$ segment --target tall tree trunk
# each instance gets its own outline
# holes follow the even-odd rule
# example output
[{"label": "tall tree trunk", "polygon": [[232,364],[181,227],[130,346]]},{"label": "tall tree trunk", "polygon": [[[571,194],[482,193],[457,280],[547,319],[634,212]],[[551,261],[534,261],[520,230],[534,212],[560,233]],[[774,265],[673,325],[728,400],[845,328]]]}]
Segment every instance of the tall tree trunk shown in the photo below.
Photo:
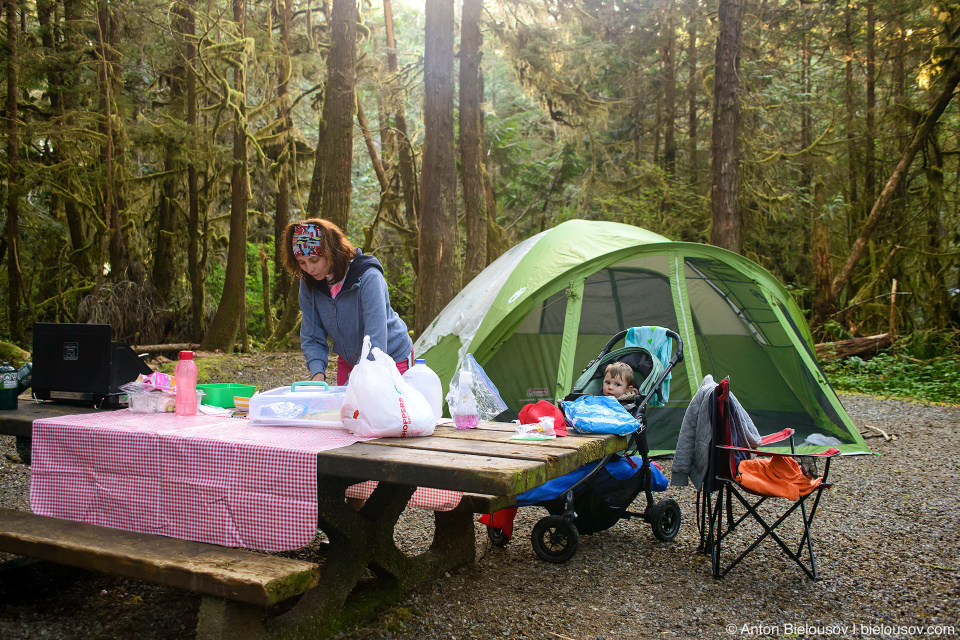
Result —
[{"label": "tall tree trunk", "polygon": [[356,0],[334,0],[332,6],[332,41],[328,60],[328,77],[323,108],[323,117],[326,129],[323,151],[323,194],[320,211],[322,216],[346,231],[349,215],[352,178],[353,124],[356,103],[355,86],[356,40],[358,8]]},{"label": "tall tree trunk", "polygon": [[19,248],[18,235],[20,187],[18,108],[17,98],[19,62],[17,0],[3,0],[3,8],[5,12],[7,60],[6,68],[7,80],[6,107],[7,169],[6,236],[8,314],[10,335],[13,342],[22,344],[24,340],[23,325],[20,312],[22,281],[19,262]]},{"label": "tall tree trunk", "polygon": [[814,298],[813,309],[814,317],[813,324],[817,326],[822,325],[831,313],[834,296],[832,286],[833,273],[830,250],[830,237],[829,228],[824,218],[825,214],[825,202],[824,185],[819,179],[815,188],[814,201],[816,209],[813,224],[813,237],[812,241]]},{"label": "tall tree trunk", "polygon": [[280,13],[281,54],[277,64],[278,80],[277,90],[278,106],[278,118],[281,124],[278,185],[274,229],[274,271],[277,283],[276,293],[281,302],[290,285],[290,277],[283,265],[281,244],[285,229],[290,220],[290,207],[291,173],[297,169],[293,163],[294,157],[293,124],[291,114],[291,102],[288,89],[291,71],[290,33],[293,0],[283,0],[279,4]]},{"label": "tall tree trunk", "polygon": [[846,0],[844,12],[845,35],[844,39],[845,51],[845,123],[847,142],[847,170],[849,183],[847,204],[851,205],[847,218],[848,222],[847,236],[852,238],[853,231],[854,209],[858,199],[858,192],[856,162],[856,146],[854,126],[853,85],[853,61],[854,51],[851,21],[851,0]]},{"label": "tall tree trunk", "polygon": [[166,302],[170,295],[174,278],[174,251],[173,240],[177,233],[177,214],[175,205],[177,174],[175,170],[175,145],[169,141],[165,148],[164,159],[164,174],[158,209],[157,231],[154,244],[154,259],[152,275],[152,280],[161,301]]},{"label": "tall tree trunk", "polygon": [[[219,350],[232,354],[240,322],[240,316],[244,309],[246,265],[247,213],[248,189],[247,185],[246,94],[245,72],[246,68],[246,56],[242,53],[234,71],[234,90],[240,103],[234,106],[238,113],[234,128],[233,162],[231,181],[231,207],[229,245],[223,292],[216,312],[209,328],[200,346],[201,350]],[[233,0],[233,15],[238,31],[238,38],[245,38],[245,0]]]},{"label": "tall tree trunk", "polygon": [[876,109],[876,97],[875,93],[876,81],[875,44],[876,34],[875,4],[874,0],[867,0],[866,5],[867,10],[866,75],[866,107],[865,130],[865,171],[864,198],[867,203],[873,203],[876,196],[876,161],[875,157],[876,137],[875,117]]},{"label": "tall tree trunk", "polygon": [[696,187],[699,181],[699,170],[697,146],[697,125],[698,121],[697,112],[697,89],[696,77],[697,69],[697,21],[699,17],[699,7],[698,0],[688,0],[687,30],[688,44],[687,50],[688,72],[687,92],[688,96],[688,136],[690,183]]},{"label": "tall tree trunk", "polygon": [[719,30],[716,47],[713,126],[711,147],[712,171],[711,205],[712,221],[710,243],[738,253],[742,252],[742,222],[738,199],[739,195],[738,186],[739,153],[738,138],[740,114],[738,92],[739,44],[743,9],[742,0],[719,0]]},{"label": "tall tree trunk", "polygon": [[664,88],[663,92],[664,100],[664,167],[667,173],[671,176],[675,175],[677,149],[675,128],[676,116],[676,95],[675,34],[674,0],[666,0],[666,20],[663,37],[663,74]]},{"label": "tall tree trunk", "polygon": [[[391,0],[383,0],[388,69],[391,75],[390,108],[393,114],[399,147],[398,170],[400,175],[401,191],[404,207],[405,227],[418,235],[420,214],[419,209],[419,195],[416,177],[414,154],[408,132],[404,104],[396,76],[399,71],[397,48],[394,30],[392,6]],[[419,258],[418,237],[408,237],[405,233],[404,242],[409,254],[414,271],[419,272]]]},{"label": "tall tree trunk", "polygon": [[863,227],[840,271],[833,282],[833,292],[837,296],[849,282],[858,263],[875,228],[884,215],[895,192],[904,179],[917,152],[925,145],[937,122],[950,102],[960,80],[960,57],[955,50],[952,58],[949,62],[943,75],[943,88],[916,126],[910,143],[901,155],[898,163],[864,223]]},{"label": "tall tree trunk", "polygon": [[[810,100],[806,99],[801,102],[800,145],[804,151],[800,159],[800,172],[799,189],[806,197],[802,205],[804,230],[800,255],[805,257],[799,269],[802,281],[809,282],[816,269],[814,262],[812,242],[814,233],[814,227],[820,210],[812,205],[814,199],[812,191],[813,179],[813,158],[810,148],[813,140],[812,127],[812,110]],[[805,96],[812,96],[812,59],[809,30],[805,29],[801,39],[801,75],[800,80],[801,90]]]},{"label": "tall tree trunk", "polygon": [[482,0],[463,0],[462,13],[460,56],[459,117],[461,171],[467,236],[463,282],[469,282],[486,267],[487,248],[487,213],[482,178],[482,164],[480,131],[480,87],[482,35],[479,27],[483,5]]},{"label": "tall tree trunk", "polygon": [[[487,149],[488,142],[485,133],[485,114],[481,108],[479,115],[481,154],[483,161],[481,165],[481,175],[483,183],[485,205],[487,213],[487,247],[486,264],[490,264],[504,252],[508,249],[505,231],[497,221],[498,215],[498,210],[495,193],[492,185],[491,170],[486,160],[489,156]],[[484,100],[485,80],[483,73],[479,76],[480,86],[480,100],[482,105]]]},{"label": "tall tree trunk", "polygon": [[[200,241],[205,234],[200,227],[199,174],[194,153],[190,153],[187,160],[188,224],[187,264],[191,290],[191,313],[190,334],[193,341],[198,342],[202,339],[204,332],[205,306],[204,266],[205,260],[201,258]],[[194,41],[196,30],[196,0],[185,0],[185,4],[178,5],[179,20],[176,27],[180,33],[179,46],[184,63],[186,88],[186,118],[188,131],[195,132],[198,124],[198,106],[196,65],[196,48]]]},{"label": "tall tree trunk", "polygon": [[424,86],[425,96],[424,113],[423,188],[421,205],[419,271],[417,294],[416,334],[420,335],[428,324],[459,291],[461,278],[458,251],[456,179],[453,126],[453,69],[454,13],[453,0],[426,0],[425,11]]}]

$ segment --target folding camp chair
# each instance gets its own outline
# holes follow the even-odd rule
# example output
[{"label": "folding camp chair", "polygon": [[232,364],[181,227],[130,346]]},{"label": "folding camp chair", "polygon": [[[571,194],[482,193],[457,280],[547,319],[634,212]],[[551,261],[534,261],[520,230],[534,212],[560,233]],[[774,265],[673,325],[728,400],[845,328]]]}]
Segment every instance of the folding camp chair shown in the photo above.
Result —
[{"label": "folding camp chair", "polygon": [[[833,487],[827,481],[831,458],[840,452],[833,448],[821,454],[811,455],[796,454],[792,428],[762,438],[760,447],[790,439],[790,454],[759,450],[736,445],[736,434],[732,422],[733,418],[729,400],[729,379],[724,379],[714,391],[712,410],[713,438],[711,443],[707,474],[697,499],[703,501],[698,506],[700,533],[700,552],[711,555],[713,576],[720,579],[733,568],[768,537],[775,541],[782,551],[799,566],[811,580],[819,580],[811,533],[811,529],[823,490]],[[819,477],[819,483],[808,493],[792,500],[775,492],[755,490],[756,483],[751,483],[752,489],[743,485],[740,464],[743,459],[752,458],[750,454],[769,458],[769,462],[794,467],[784,460],[788,458],[798,463],[802,476],[814,481]],[[721,549],[726,540],[750,515],[760,526],[763,532],[725,568],[721,563]],[[795,551],[777,533],[777,528],[795,513],[799,514],[803,532]],[[769,499],[778,497],[790,501],[789,507],[770,524],[757,509]],[[746,512],[734,518],[734,498],[745,508]],[[823,476],[817,476],[817,466],[820,461],[825,461]],[[805,552],[810,558],[804,562]],[[711,501],[713,492],[717,496]]]}]

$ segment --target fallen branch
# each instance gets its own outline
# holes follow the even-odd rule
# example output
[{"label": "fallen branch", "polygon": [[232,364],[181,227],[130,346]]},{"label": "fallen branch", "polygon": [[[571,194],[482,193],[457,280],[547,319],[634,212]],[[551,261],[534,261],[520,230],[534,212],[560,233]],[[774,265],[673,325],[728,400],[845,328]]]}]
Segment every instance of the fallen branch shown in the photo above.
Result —
[{"label": "fallen branch", "polygon": [[199,343],[176,343],[172,344],[139,345],[130,347],[136,352],[141,353],[167,353],[177,351],[196,351],[199,347]]},{"label": "fallen branch", "polygon": [[899,437],[895,434],[888,434],[883,430],[871,425],[863,425],[866,428],[876,433],[864,433],[862,430],[860,433],[863,438],[866,439],[878,437],[883,437],[885,441],[895,441]]},{"label": "fallen branch", "polygon": [[855,356],[875,355],[878,351],[891,346],[895,340],[895,336],[890,332],[867,337],[855,338],[833,342],[816,344],[815,349],[817,355],[820,360],[840,360]]}]

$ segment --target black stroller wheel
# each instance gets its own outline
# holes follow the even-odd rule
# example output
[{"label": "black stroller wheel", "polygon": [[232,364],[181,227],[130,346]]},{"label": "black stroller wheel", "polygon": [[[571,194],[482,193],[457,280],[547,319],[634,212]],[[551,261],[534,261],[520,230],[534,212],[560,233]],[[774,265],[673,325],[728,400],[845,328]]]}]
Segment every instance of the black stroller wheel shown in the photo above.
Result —
[{"label": "black stroller wheel", "polygon": [[660,501],[651,509],[650,516],[650,522],[655,538],[662,542],[668,542],[674,539],[677,535],[679,531],[681,523],[681,512],[679,506],[675,500],[669,498]]},{"label": "black stroller wheel", "polygon": [[551,515],[541,518],[534,527],[531,535],[533,549],[542,560],[553,563],[564,563],[574,556],[579,546],[579,532],[574,524],[560,516]]},{"label": "black stroller wheel", "polygon": [[491,526],[487,526],[486,529],[488,537],[492,544],[499,547],[503,547],[507,545],[510,540],[502,530],[496,527]]}]

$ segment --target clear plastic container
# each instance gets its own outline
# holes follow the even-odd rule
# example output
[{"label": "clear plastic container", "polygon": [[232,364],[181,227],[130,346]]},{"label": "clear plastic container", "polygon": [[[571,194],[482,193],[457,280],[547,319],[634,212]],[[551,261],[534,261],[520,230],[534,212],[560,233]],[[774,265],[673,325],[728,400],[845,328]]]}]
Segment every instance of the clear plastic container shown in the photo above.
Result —
[{"label": "clear plastic container", "polygon": [[275,426],[302,426],[328,428],[344,428],[340,415],[347,387],[343,386],[330,387],[324,382],[309,382],[296,382],[288,387],[282,387],[253,395],[249,402],[249,419],[252,424]]},{"label": "clear plastic container", "polygon": [[176,415],[181,416],[192,416],[197,414],[197,391],[196,386],[198,374],[192,351],[180,351],[179,360],[175,368],[176,392]]},{"label": "clear plastic container", "polygon": [[437,374],[427,366],[425,359],[417,359],[414,367],[407,370],[403,375],[403,379],[426,398],[437,421],[441,420],[442,414],[443,392],[442,384]]}]

